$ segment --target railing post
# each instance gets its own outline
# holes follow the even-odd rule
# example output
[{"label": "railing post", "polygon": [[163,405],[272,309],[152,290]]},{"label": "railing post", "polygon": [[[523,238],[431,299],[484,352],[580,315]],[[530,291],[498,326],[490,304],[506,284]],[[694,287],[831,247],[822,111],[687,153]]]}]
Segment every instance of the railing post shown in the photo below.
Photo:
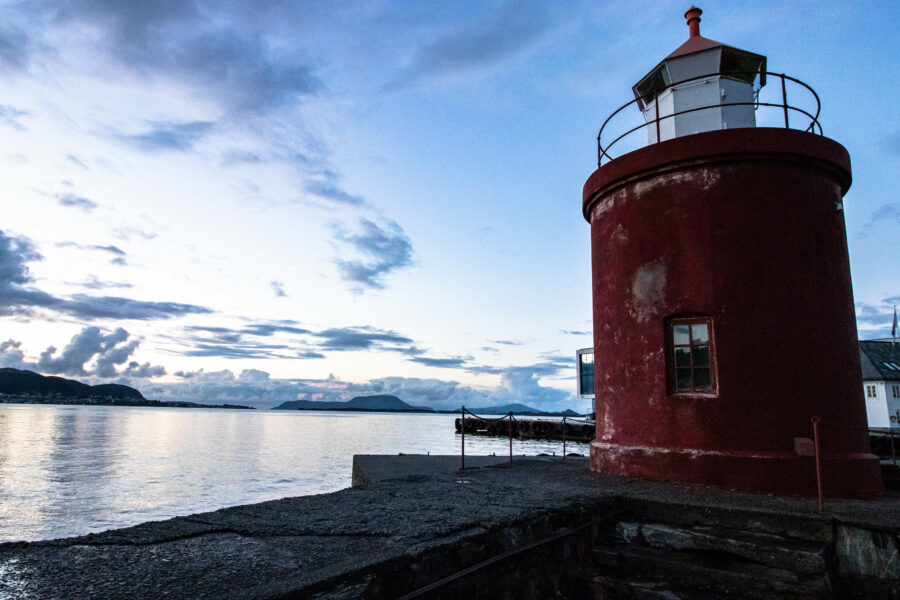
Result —
[{"label": "railing post", "polygon": [[599,134],[597,140],[597,145],[598,167],[600,167],[602,162],[602,152],[601,137]]},{"label": "railing post", "polygon": [[656,143],[661,143],[660,132],[659,109],[659,94],[657,93],[655,100],[655,113],[656,117],[655,121],[656,135]]},{"label": "railing post", "polygon": [[892,462],[895,466],[897,463],[897,459],[896,454],[894,434],[893,431],[890,431],[890,442],[891,450]]},{"label": "railing post", "polygon": [[785,128],[789,128],[789,114],[787,102],[786,97],[786,83],[784,75],[780,75],[783,99],[783,108],[784,112]]},{"label": "railing post", "polygon": [[563,432],[562,430],[563,442],[563,460],[565,460],[566,456],[566,422],[567,418],[565,415],[563,418],[562,424]]},{"label": "railing post", "polygon": [[461,470],[465,470],[465,414],[466,410],[464,404],[461,408]]},{"label": "railing post", "polygon": [[818,501],[818,511],[821,513],[824,509],[824,501],[821,464],[821,455],[819,435],[819,425],[820,419],[817,417],[812,417],[813,430],[814,436],[816,470]]},{"label": "railing post", "polygon": [[509,460],[510,466],[512,463],[512,424],[513,414],[511,410],[508,414],[509,419],[508,423],[509,441]]}]

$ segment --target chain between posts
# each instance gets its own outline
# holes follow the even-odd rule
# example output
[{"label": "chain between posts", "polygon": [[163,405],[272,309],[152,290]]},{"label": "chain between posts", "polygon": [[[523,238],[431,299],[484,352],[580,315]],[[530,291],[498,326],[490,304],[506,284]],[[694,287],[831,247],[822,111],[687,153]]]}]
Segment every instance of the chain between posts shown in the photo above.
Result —
[{"label": "chain between posts", "polygon": [[[461,433],[461,462],[460,470],[465,470],[465,442],[466,414],[483,421],[494,422],[508,420],[509,460],[510,466],[513,461],[513,423],[516,419],[514,414],[511,410],[505,416],[492,418],[480,416],[461,405],[460,435]],[[589,419],[590,415],[577,415],[587,420],[582,420],[567,416],[563,416],[560,422],[562,423],[563,459],[565,460],[567,452],[567,426],[568,422],[574,422],[588,424],[594,424]]]}]

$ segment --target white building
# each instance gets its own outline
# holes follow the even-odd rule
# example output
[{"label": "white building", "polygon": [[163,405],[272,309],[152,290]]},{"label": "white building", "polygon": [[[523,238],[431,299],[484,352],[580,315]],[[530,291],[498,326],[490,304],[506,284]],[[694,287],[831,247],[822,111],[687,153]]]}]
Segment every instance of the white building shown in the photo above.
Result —
[{"label": "white building", "polygon": [[867,412],[868,426],[874,428],[891,428],[900,430],[900,343],[894,345],[890,339],[859,341],[863,383]]}]

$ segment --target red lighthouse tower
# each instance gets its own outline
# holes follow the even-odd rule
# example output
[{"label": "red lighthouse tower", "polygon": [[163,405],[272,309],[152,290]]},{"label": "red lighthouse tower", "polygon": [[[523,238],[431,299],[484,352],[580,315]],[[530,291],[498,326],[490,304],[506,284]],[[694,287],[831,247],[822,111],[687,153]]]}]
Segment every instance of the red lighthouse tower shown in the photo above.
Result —
[{"label": "red lighthouse tower", "polygon": [[[817,106],[815,92],[794,78],[766,72],[766,58],[699,36],[700,8],[686,12],[691,37],[634,86],[634,103],[645,121],[630,132],[646,131],[648,145],[614,159],[608,131],[609,118],[598,140],[601,165],[584,184],[583,213],[591,228],[592,275],[597,433],[591,448],[591,469],[602,472],[788,494],[816,494],[816,465],[806,450],[812,434],[811,417],[820,417],[825,494],[864,497],[882,493],[878,459],[869,451],[842,199],[851,183],[850,156],[840,144],[821,135],[817,110],[789,106],[786,89],[807,90]],[[767,79],[781,88],[781,102],[763,102],[758,94]],[[756,127],[757,108],[776,113],[781,127]]]}]

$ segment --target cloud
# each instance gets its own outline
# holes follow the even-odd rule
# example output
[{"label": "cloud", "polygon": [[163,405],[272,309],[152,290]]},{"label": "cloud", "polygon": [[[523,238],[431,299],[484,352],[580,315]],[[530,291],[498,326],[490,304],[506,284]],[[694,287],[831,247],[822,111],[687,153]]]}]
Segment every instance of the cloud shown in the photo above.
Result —
[{"label": "cloud", "polygon": [[133,288],[132,284],[125,282],[107,282],[99,280],[96,275],[90,274],[83,282],[71,284],[88,289],[96,290],[112,288],[117,289],[124,289]]},{"label": "cloud", "polygon": [[240,330],[241,333],[250,335],[261,336],[270,336],[276,333],[280,333],[303,334],[310,333],[310,330],[297,326],[298,322],[291,320],[280,320],[276,321],[260,322],[246,326]]},{"label": "cloud", "polygon": [[84,170],[89,170],[88,166],[80,159],[78,157],[68,153],[64,155],[68,161],[74,164]]},{"label": "cloud", "polygon": [[[25,131],[28,129],[19,122],[19,118],[31,115],[28,111],[20,110],[8,105],[4,105],[0,104],[0,123],[4,124],[13,129],[19,131]],[[0,38],[0,61],[2,61],[2,38]]]},{"label": "cloud", "polygon": [[[232,7],[186,0],[170,0],[148,4],[142,3],[82,0],[70,2],[65,8],[54,11],[53,17],[63,23],[72,21],[88,25],[108,57],[141,78],[151,75],[161,78],[174,79],[222,105],[231,113],[260,114],[317,93],[323,86],[311,66],[297,59],[303,53],[294,45],[285,46],[283,39],[274,43],[263,33],[267,28],[255,28],[249,23],[266,11],[263,5],[248,15],[241,14],[240,6]],[[272,17],[283,20],[281,4],[272,8]]]},{"label": "cloud", "polygon": [[862,227],[862,231],[867,231],[873,227],[886,224],[890,226],[900,225],[900,203],[889,203],[881,206],[874,211],[871,216],[869,221]]},{"label": "cloud", "polygon": [[[37,362],[30,366],[42,373],[76,376],[93,376],[106,379],[126,374],[135,377],[154,377],[164,375],[166,370],[160,366],[152,366],[148,363],[140,364],[129,359],[141,342],[136,339],[130,339],[130,334],[122,327],[106,333],[99,327],[84,327],[61,351],[52,345],[41,353]],[[127,363],[127,367],[121,371],[116,367]]]},{"label": "cloud", "polygon": [[359,196],[351,194],[340,188],[334,182],[329,180],[314,179],[306,182],[304,189],[311,194],[321,199],[342,204],[354,206],[359,206],[364,204],[364,199]]},{"label": "cloud", "polygon": [[511,403],[524,403],[540,409],[559,410],[567,408],[588,409],[588,405],[574,396],[574,389],[569,391],[542,386],[537,377],[521,369],[501,378],[501,384],[493,388],[474,388],[455,381],[430,378],[385,377],[362,382],[346,382],[332,375],[324,379],[273,379],[264,371],[245,371],[237,376],[231,371],[206,372],[202,370],[191,372],[180,371],[174,374],[182,380],[175,383],[152,383],[142,389],[146,396],[164,400],[188,400],[200,398],[209,403],[228,402],[270,407],[289,400],[310,399],[325,401],[345,401],[355,396],[379,394],[393,394],[412,404],[442,409],[456,410],[461,406],[478,407]]},{"label": "cloud", "polygon": [[869,339],[890,337],[895,305],[900,304],[900,295],[882,299],[881,304],[872,304],[860,302],[855,303],[858,332],[861,339]]},{"label": "cloud", "polygon": [[468,29],[455,29],[450,33],[431,41],[417,50],[405,68],[383,88],[387,91],[397,90],[421,79],[452,73],[468,71],[489,64],[497,62],[532,46],[550,30],[554,21],[548,13],[546,3],[510,1],[500,8],[492,18],[476,20]]},{"label": "cloud", "polygon": [[129,378],[147,378],[160,377],[166,375],[166,369],[162,366],[151,366],[149,362],[141,364],[135,361],[131,361],[126,369],[120,373],[122,375]]},{"label": "cloud", "polygon": [[435,358],[419,356],[417,357],[408,358],[409,361],[433,367],[448,368],[459,368],[466,364],[466,359],[462,358]]},{"label": "cloud", "polygon": [[311,334],[324,340],[320,346],[325,350],[346,351],[375,349],[404,352],[419,351],[415,347],[412,339],[388,330],[383,330],[367,326],[355,327],[332,328]]},{"label": "cloud", "polygon": [[567,330],[560,330],[560,334],[561,333],[569,335],[586,336],[592,335],[592,331]]},{"label": "cloud", "polygon": [[386,286],[383,281],[384,277],[393,272],[411,265],[413,253],[412,243],[398,224],[389,220],[382,226],[362,217],[359,221],[360,233],[348,233],[337,225],[336,230],[337,237],[366,258],[361,260],[337,260],[336,264],[343,279],[353,284],[353,290],[359,293],[366,289],[382,289]]},{"label": "cloud", "polygon": [[[213,312],[210,308],[173,302],[162,302],[144,301],[112,296],[91,296],[78,293],[67,298],[55,296],[29,286],[33,283],[27,263],[43,259],[41,255],[35,251],[32,243],[26,238],[7,234],[0,229],[0,315],[29,314],[33,308],[42,308],[88,320],[103,318],[144,320],[165,319],[192,314],[207,314]],[[113,246],[98,246],[90,248],[115,254],[122,251]]]},{"label": "cloud", "polygon": [[511,345],[515,346],[522,345],[522,342],[509,340],[489,340],[491,343],[505,345]]},{"label": "cloud", "polygon": [[87,198],[70,193],[66,194],[57,195],[57,199],[60,205],[68,207],[73,207],[81,209],[88,213],[98,207],[97,203]]},{"label": "cloud", "polygon": [[284,290],[282,283],[273,280],[269,283],[276,297],[286,297],[287,295]]},{"label": "cloud", "polygon": [[219,326],[188,326],[184,328],[184,334],[176,338],[179,343],[189,342],[190,348],[179,353],[186,356],[218,357],[231,359],[284,358],[323,358],[322,354],[308,350],[308,344],[289,338],[282,342],[274,343],[254,338],[267,338],[279,333],[295,336],[310,333],[308,329],[297,327],[296,322],[289,320],[255,323],[239,328],[234,328]]},{"label": "cloud", "polygon": [[10,339],[0,343],[0,366],[5,367],[17,368],[21,369],[26,367],[24,351],[22,348],[22,342]]},{"label": "cloud", "polygon": [[214,123],[206,121],[195,121],[182,123],[172,123],[154,122],[148,123],[149,127],[146,131],[135,134],[115,134],[116,139],[139,150],[148,152],[171,151],[188,151],[193,149],[194,145],[212,132]]},{"label": "cloud", "polygon": [[120,226],[114,230],[115,237],[129,242],[134,237],[138,237],[146,241],[154,240],[158,236],[155,232],[144,230],[129,226]]},{"label": "cloud", "polygon": [[17,72],[25,69],[29,61],[31,44],[30,39],[23,30],[13,26],[9,23],[4,23],[0,25],[0,69],[7,72]]},{"label": "cloud", "polygon": [[259,154],[235,149],[232,149],[224,154],[221,160],[221,164],[224,166],[232,166],[238,164],[263,164],[265,161]]},{"label": "cloud", "polygon": [[114,245],[99,245],[95,244],[83,245],[71,241],[56,243],[57,247],[69,247],[84,250],[89,250],[105,252],[121,257],[126,256],[126,252]]}]

